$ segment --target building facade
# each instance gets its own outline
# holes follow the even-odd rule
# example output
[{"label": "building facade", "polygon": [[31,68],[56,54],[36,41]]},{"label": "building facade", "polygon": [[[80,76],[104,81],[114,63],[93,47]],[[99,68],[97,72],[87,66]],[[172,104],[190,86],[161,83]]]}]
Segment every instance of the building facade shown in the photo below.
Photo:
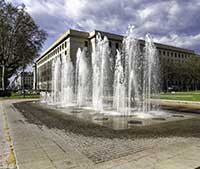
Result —
[{"label": "building facade", "polygon": [[23,86],[25,90],[33,90],[33,73],[31,72],[22,72],[20,73],[16,76],[16,77],[13,82],[12,88],[14,88],[16,90],[23,90]]},{"label": "building facade", "polygon": [[[42,91],[51,91],[52,71],[52,65],[54,58],[63,56],[70,57],[75,67],[76,61],[76,55],[78,48],[82,48],[87,47],[88,55],[90,58],[94,49],[95,51],[96,37],[99,32],[103,38],[104,35],[108,38],[111,55],[114,58],[116,54],[116,49],[120,50],[122,47],[123,36],[106,32],[98,31],[96,30],[92,32],[84,32],[70,29],[51,45],[36,61],[36,63],[34,66],[34,89]],[[162,44],[156,43],[155,44],[158,52],[159,58],[164,63],[172,62],[185,63],[190,57],[195,56],[195,52],[191,50],[181,48]],[[163,89],[175,85],[177,86],[182,84],[170,75],[165,78],[165,83],[162,87]],[[145,40],[138,40],[142,52],[145,45]]]}]

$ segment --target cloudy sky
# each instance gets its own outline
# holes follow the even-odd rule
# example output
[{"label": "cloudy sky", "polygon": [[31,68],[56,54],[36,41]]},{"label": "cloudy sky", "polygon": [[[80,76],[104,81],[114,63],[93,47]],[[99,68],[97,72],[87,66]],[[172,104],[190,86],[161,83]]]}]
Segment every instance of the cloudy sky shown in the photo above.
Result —
[{"label": "cloudy sky", "polygon": [[62,34],[70,28],[86,31],[91,31],[95,29],[105,31],[122,34],[126,32],[128,25],[135,25],[135,31],[138,38],[143,38],[147,32],[152,34],[155,41],[162,43],[186,48],[194,50],[198,53],[200,53],[200,0],[6,0],[17,4],[24,3],[28,11],[38,25],[45,30],[46,30],[49,36],[42,50],[44,50],[55,40]]}]

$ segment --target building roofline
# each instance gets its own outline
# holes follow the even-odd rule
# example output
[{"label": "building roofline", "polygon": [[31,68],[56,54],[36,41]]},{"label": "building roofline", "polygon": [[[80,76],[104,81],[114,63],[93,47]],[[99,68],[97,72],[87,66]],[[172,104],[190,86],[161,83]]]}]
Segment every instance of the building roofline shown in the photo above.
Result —
[{"label": "building roofline", "polygon": [[[104,36],[106,35],[109,38],[107,39],[122,41],[125,36],[112,33],[100,31],[99,30],[95,30],[91,32],[90,33],[89,39],[90,37],[90,39],[96,36],[97,34],[98,33],[99,33]],[[155,42],[153,43],[157,46],[155,47],[166,49],[166,48],[170,50],[178,50],[184,52],[191,53],[195,53],[194,51],[189,49],[178,47],[165,44]],[[144,44],[145,42],[145,40],[141,39],[137,39],[141,42],[140,43]]]},{"label": "building roofline", "polygon": [[[174,51],[178,50],[184,52],[195,54],[194,50],[192,50],[184,48],[174,46],[160,43],[156,42],[153,43],[155,44],[157,48],[159,48],[163,49],[161,48],[165,49],[174,50]],[[141,39],[137,39],[143,44],[145,44],[145,40]]]},{"label": "building roofline", "polygon": [[[62,35],[48,48],[36,59],[36,63],[37,62],[53,49],[57,46],[59,45],[59,43],[66,39],[70,36],[72,36],[86,38],[92,39],[93,38],[99,33],[103,36],[107,36],[108,38],[109,39],[118,41],[122,41],[124,37],[123,35],[119,35],[114,33],[106,32],[98,30],[95,30],[91,32],[80,31],[78,30],[70,29],[67,31]],[[166,49],[166,48],[170,50],[178,50],[184,52],[195,54],[196,53],[192,50],[187,49],[179,47],[163,44],[155,42],[156,47]],[[141,39],[138,39],[143,45],[145,41]]]},{"label": "building roofline", "polygon": [[86,38],[88,38],[89,34],[88,32],[80,31],[72,29],[70,29],[67,31],[58,38],[55,42],[40,55],[36,60],[36,62],[40,60],[42,58],[53,49],[57,46],[58,46],[59,43],[66,39],[70,36],[76,36]]},{"label": "building roofline", "polygon": [[89,33],[89,39],[90,39],[94,38],[97,34],[98,33],[99,33],[103,36],[107,36],[109,40],[110,39],[120,41],[122,41],[124,36],[122,35],[113,33],[101,31],[99,30],[95,30]]}]

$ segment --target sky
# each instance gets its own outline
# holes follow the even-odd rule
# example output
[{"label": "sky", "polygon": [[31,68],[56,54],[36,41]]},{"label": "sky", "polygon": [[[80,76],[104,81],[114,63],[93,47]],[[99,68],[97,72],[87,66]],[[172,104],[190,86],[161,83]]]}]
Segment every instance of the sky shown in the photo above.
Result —
[{"label": "sky", "polygon": [[150,33],[153,37],[155,42],[191,49],[200,54],[200,0],[6,0],[17,5],[22,3],[25,4],[27,12],[31,15],[37,24],[49,34],[41,52],[48,48],[56,39],[70,28],[85,31],[100,30],[120,34],[125,34],[129,25],[135,25],[135,34],[137,38],[144,39],[146,33]]}]

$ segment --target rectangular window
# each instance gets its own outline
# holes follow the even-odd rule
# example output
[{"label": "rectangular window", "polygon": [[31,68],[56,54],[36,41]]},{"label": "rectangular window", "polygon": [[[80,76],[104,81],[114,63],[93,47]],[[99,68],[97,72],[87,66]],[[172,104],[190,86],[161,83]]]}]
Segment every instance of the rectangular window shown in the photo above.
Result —
[{"label": "rectangular window", "polygon": [[120,44],[116,43],[116,49],[119,49],[119,45]]},{"label": "rectangular window", "polygon": [[165,55],[165,51],[163,51],[163,55]]},{"label": "rectangular window", "polygon": [[88,47],[88,41],[85,41],[85,47]]},{"label": "rectangular window", "polygon": [[169,56],[169,52],[167,52],[167,56]]},{"label": "rectangular window", "polygon": [[112,48],[112,43],[113,42],[109,41],[109,47]]}]

